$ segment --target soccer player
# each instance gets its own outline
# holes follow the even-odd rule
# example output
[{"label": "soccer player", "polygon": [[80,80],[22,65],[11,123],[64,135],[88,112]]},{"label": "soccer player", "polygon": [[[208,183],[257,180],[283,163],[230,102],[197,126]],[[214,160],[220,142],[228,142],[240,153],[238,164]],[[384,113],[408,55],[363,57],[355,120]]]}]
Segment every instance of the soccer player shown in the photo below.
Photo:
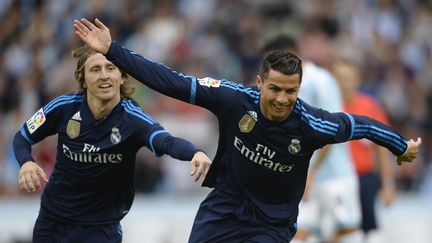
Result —
[{"label": "soccer player", "polygon": [[[395,186],[391,164],[389,163],[390,157],[387,150],[366,140],[355,140],[348,143],[359,179],[360,185],[360,192],[362,219],[361,227],[366,235],[366,239],[369,238],[369,233],[374,232],[378,227],[375,209],[377,195],[381,188],[382,203],[387,206],[393,201],[396,193]],[[387,116],[379,104],[373,97],[358,90],[361,80],[360,70],[352,63],[341,59],[333,64],[332,71],[339,82],[342,91],[345,111],[351,113],[366,115],[384,123],[388,123]]]},{"label": "soccer player", "polygon": [[[78,59],[75,75],[81,91],[57,97],[35,113],[20,129],[14,137],[14,153],[21,167],[19,173],[19,188],[26,192],[33,192],[41,188],[41,180],[48,182],[41,197],[41,207],[33,232],[33,242],[122,242],[122,234],[120,221],[128,212],[132,204],[134,196],[133,174],[136,153],[144,145],[158,156],[166,154],[180,160],[191,160],[191,174],[197,181],[204,178],[211,163],[210,159],[201,151],[188,141],[170,135],[160,124],[147,114],[130,97],[134,90],[128,84],[128,75],[102,55],[85,46],[74,51],[72,55]],[[33,159],[31,153],[32,145],[53,134],[59,134],[55,167],[49,179],[44,171]]]},{"label": "soccer player", "polygon": [[192,229],[189,242],[289,242],[295,235],[298,207],[304,191],[310,159],[314,151],[329,143],[339,143],[354,139],[367,138],[387,148],[395,154],[398,162],[411,162],[417,155],[421,139],[408,140],[391,128],[367,117],[341,113],[332,113],[310,106],[298,97],[302,75],[302,62],[297,56],[287,51],[276,51],[270,53],[264,58],[260,74],[256,76],[256,87],[248,87],[230,81],[210,78],[198,78],[173,71],[164,65],[149,60],[127,49],[112,41],[109,29],[96,18],[96,25],[84,19],[74,21],[75,32],[86,44],[106,57],[145,85],[168,96],[206,108],[216,116],[219,122],[219,141],[217,153],[202,186],[215,187],[200,205]]},{"label": "soccer player", "polygon": [[[346,144],[337,144],[326,146],[316,152],[311,161],[305,194],[299,206],[298,227],[294,242],[306,242],[312,232],[320,232],[320,238],[330,238],[331,242],[362,243],[362,237],[360,226],[361,218],[359,198],[358,180],[348,148]],[[299,97],[311,105],[328,111],[337,112],[343,109],[342,98],[338,82],[329,71],[316,65],[308,60],[303,60],[303,74]],[[288,36],[281,35],[269,41],[263,49],[267,52],[273,50],[287,50],[298,52],[296,40]]]}]

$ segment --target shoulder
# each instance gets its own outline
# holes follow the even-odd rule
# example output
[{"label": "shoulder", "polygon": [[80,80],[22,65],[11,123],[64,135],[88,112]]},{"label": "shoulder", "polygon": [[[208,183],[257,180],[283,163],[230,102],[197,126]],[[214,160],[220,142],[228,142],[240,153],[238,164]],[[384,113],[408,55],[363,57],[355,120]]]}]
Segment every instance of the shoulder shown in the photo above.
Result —
[{"label": "shoulder", "polygon": [[231,91],[237,94],[238,95],[242,95],[247,96],[253,98],[258,98],[259,96],[259,89],[258,91],[257,87],[251,86],[247,86],[241,83],[238,83],[231,81],[223,79],[224,80],[220,80],[219,86],[224,88],[228,91]]},{"label": "shoulder", "polygon": [[153,117],[146,113],[144,111],[140,106],[138,103],[137,103],[132,99],[121,99],[121,104],[126,114],[134,120],[135,120],[146,123],[150,125],[158,124],[158,123]]},{"label": "shoulder", "polygon": [[259,102],[260,92],[256,86],[249,86],[239,83],[224,79],[220,80],[215,80],[211,78],[202,78],[204,79],[199,79],[200,93],[207,95],[208,100],[213,102],[212,104],[217,107],[222,108],[223,111],[230,107],[234,104],[245,103],[255,103],[255,104]]},{"label": "shoulder", "polygon": [[84,98],[84,94],[81,92],[76,92],[68,94],[67,94],[56,97],[43,107],[44,112],[47,113],[51,112],[52,110],[73,105],[79,105],[83,102]]},{"label": "shoulder", "polygon": [[[315,130],[320,131],[322,127],[331,127],[330,131],[338,127],[335,121],[335,114],[323,109],[312,106],[300,99],[298,99],[295,108],[294,112],[298,114],[302,122],[302,124],[314,129]],[[344,113],[339,113],[342,114]]]},{"label": "shoulder", "polygon": [[298,98],[296,102],[296,104],[294,108],[295,113],[301,114],[312,113],[316,113],[321,109],[317,107],[311,105],[302,99],[300,98]]}]

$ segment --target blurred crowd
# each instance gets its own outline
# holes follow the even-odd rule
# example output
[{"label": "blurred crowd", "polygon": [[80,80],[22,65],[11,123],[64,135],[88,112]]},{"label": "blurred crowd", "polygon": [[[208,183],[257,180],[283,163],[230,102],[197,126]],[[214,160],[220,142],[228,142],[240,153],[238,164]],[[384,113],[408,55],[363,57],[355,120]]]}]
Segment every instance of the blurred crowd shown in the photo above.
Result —
[{"label": "blurred crowd", "polygon": [[[19,169],[12,152],[12,137],[21,125],[39,108],[58,95],[75,91],[78,87],[73,77],[76,62],[71,56],[71,51],[82,44],[73,33],[72,20],[83,17],[90,19],[99,18],[110,28],[113,38],[126,47],[184,73],[200,77],[222,78],[253,85],[263,55],[261,49],[266,41],[280,34],[291,35],[299,40],[301,57],[309,59],[324,67],[329,67],[336,58],[348,58],[361,68],[363,79],[361,89],[375,97],[383,106],[389,117],[391,125],[408,137],[422,137],[423,143],[420,157],[412,164],[395,168],[399,190],[416,191],[431,174],[432,144],[432,0],[304,0],[300,1],[276,0],[64,0],[1,0],[0,8],[0,196],[18,196],[17,177]],[[164,127],[175,135],[187,138],[213,154],[217,143],[217,127],[211,114],[205,111],[160,95],[137,83],[134,97],[146,111],[160,121]],[[137,161],[136,182],[138,192],[183,191],[198,187],[188,175],[188,167],[166,157],[155,158],[144,149],[139,153]],[[49,173],[55,161],[56,137],[45,140],[34,148],[34,157]]]}]

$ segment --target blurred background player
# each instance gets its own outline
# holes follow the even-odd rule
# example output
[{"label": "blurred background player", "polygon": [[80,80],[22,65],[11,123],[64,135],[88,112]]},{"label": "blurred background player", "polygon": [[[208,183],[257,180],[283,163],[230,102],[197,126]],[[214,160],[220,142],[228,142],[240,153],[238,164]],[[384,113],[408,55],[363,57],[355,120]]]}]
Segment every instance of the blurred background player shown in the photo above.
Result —
[{"label": "blurred background player", "polygon": [[[347,144],[338,144],[334,145],[328,145],[316,151],[311,161],[305,193],[299,207],[298,230],[293,242],[306,242],[310,233],[318,233],[320,237],[335,242],[351,242],[360,243],[362,238],[360,230],[360,209],[358,193],[358,181],[348,149]],[[308,60],[303,60],[303,77],[299,97],[313,106],[335,112],[343,110],[342,99],[338,83],[330,72]],[[266,43],[265,52],[280,49],[290,50],[301,55],[298,51],[296,40],[286,35],[281,35]]]},{"label": "blurred background player", "polygon": [[[348,143],[359,179],[360,187],[360,194],[362,214],[362,222],[361,227],[366,236],[378,228],[376,216],[376,198],[380,190],[381,200],[385,206],[390,205],[394,198],[396,193],[393,172],[393,167],[390,161],[390,154],[384,149],[363,139],[354,141]],[[387,124],[388,122],[387,116],[375,98],[363,92],[359,91],[359,87],[362,78],[358,67],[345,59],[340,59],[332,66],[332,71],[340,85],[344,102],[344,110],[349,113],[366,115]]]}]

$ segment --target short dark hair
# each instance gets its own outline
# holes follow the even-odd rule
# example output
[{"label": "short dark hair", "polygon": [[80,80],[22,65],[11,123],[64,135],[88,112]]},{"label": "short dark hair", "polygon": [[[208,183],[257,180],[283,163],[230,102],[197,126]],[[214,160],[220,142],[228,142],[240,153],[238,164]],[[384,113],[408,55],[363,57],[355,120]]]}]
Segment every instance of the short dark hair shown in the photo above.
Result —
[{"label": "short dark hair", "polygon": [[302,79],[302,63],[301,59],[291,52],[285,49],[277,50],[268,52],[265,57],[262,64],[261,70],[261,74],[260,74],[263,79],[267,78],[269,73],[271,69],[279,72],[283,74],[288,75],[299,74],[300,84]]}]

